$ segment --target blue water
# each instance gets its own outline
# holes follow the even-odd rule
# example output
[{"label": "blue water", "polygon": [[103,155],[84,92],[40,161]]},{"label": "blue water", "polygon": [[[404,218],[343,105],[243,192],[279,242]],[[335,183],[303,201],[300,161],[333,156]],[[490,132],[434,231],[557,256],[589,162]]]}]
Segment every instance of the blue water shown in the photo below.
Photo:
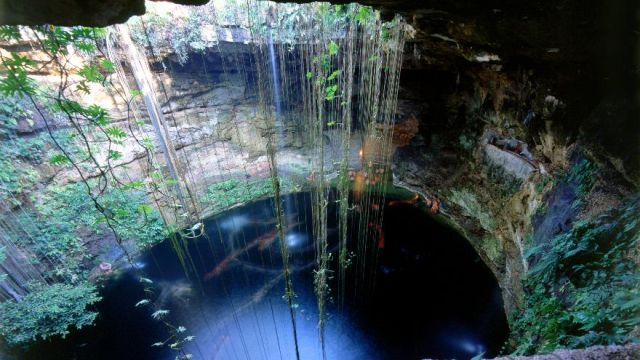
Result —
[{"label": "blue water", "polygon": [[[496,354],[508,334],[499,289],[494,278],[465,240],[411,205],[385,207],[385,247],[379,251],[377,261],[369,261],[370,278],[349,269],[343,310],[337,306],[335,279],[332,284],[333,302],[328,305],[328,320],[326,328],[326,351],[328,359],[418,359],[430,357],[468,359],[479,353]],[[154,283],[153,299],[159,307],[170,310],[169,322],[188,328],[185,334],[196,338],[185,349],[197,359],[295,359],[295,354],[288,308],[282,297],[284,291],[277,239],[261,248],[255,245],[229,263],[215,276],[207,280],[203,279],[230,254],[273,230],[273,201],[265,200],[232,210],[204,222],[209,236],[188,241],[194,268],[185,274],[168,241],[160,244],[137,259],[137,265]],[[166,327],[150,317],[151,310],[133,305],[147,296],[133,270],[129,269],[104,284],[102,291],[104,299],[96,308],[101,312],[95,326],[74,332],[67,338],[40,342],[19,354],[19,359],[174,359],[177,354],[168,348],[156,348],[149,345],[167,338]],[[311,203],[309,193],[286,197],[291,206],[289,217],[293,224],[285,236],[291,255],[290,263],[296,295],[296,317],[301,359],[321,359],[317,324],[318,318],[313,287],[314,246],[312,242]],[[335,253],[337,209],[329,206],[330,247]],[[377,235],[371,235],[370,244],[378,244]]]}]

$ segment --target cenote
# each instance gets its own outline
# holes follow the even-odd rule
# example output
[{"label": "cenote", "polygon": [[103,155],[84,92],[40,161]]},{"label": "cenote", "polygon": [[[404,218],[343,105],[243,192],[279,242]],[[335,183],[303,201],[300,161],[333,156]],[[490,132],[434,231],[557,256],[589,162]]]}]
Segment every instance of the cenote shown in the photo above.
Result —
[{"label": "cenote", "polygon": [[[206,234],[193,239],[186,239],[190,269],[186,273],[169,240],[158,244],[134,260],[138,269],[124,269],[103,283],[100,290],[103,300],[96,305],[99,314],[93,326],[73,331],[64,339],[57,337],[35,343],[26,350],[15,350],[22,359],[174,359],[177,353],[168,347],[151,346],[169,337],[165,325],[152,318],[149,307],[135,305],[147,297],[160,308],[168,310],[167,321],[184,327],[193,340],[185,345],[184,350],[199,359],[295,359],[292,330],[287,303],[283,298],[284,286],[279,240],[270,236],[275,223],[273,198],[269,198],[232,209],[204,221]],[[367,258],[370,264],[359,264],[358,254],[353,254],[352,263],[347,269],[343,296],[339,296],[338,282],[335,276],[331,277],[326,319],[325,356],[330,359],[406,359],[445,358],[468,359],[480,354],[497,355],[508,334],[500,290],[494,277],[465,239],[415,205],[387,199],[385,206],[376,208],[384,213],[382,230],[364,231],[377,256]],[[303,192],[284,196],[285,214],[289,222],[286,231],[295,301],[296,326],[300,359],[322,359],[318,334],[318,309],[314,292],[315,248],[313,242],[311,195]],[[334,261],[338,243],[337,205],[332,200],[327,210],[328,242]],[[146,293],[138,271],[143,271],[153,293]],[[350,221],[357,226],[360,209],[350,212]],[[349,230],[350,246],[358,241],[357,231]],[[354,270],[363,265],[365,276]]]},{"label": "cenote", "polygon": [[[605,0],[582,1],[419,1],[195,0],[2,0],[0,7],[0,359],[271,360],[369,360],[478,359],[575,351],[575,358],[640,357],[640,271],[640,222],[637,95],[611,89],[635,89],[638,70],[628,61],[614,62],[624,39],[637,43],[636,7]],[[635,58],[637,45],[621,47]]]}]

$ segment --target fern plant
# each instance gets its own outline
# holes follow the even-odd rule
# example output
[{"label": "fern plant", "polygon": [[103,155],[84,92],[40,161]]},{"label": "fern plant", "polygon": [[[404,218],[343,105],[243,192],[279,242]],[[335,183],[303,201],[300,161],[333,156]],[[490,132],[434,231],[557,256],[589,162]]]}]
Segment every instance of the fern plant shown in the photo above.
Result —
[{"label": "fern plant", "polygon": [[579,348],[596,345],[621,344],[639,340],[638,327],[640,323],[640,276],[634,259],[639,255],[640,227],[640,197],[636,196],[628,200],[621,208],[613,209],[594,220],[577,222],[569,232],[559,235],[549,243],[529,250],[528,257],[533,264],[523,284],[526,294],[524,310],[512,315],[511,346],[516,354],[527,354],[552,351],[558,348]]}]

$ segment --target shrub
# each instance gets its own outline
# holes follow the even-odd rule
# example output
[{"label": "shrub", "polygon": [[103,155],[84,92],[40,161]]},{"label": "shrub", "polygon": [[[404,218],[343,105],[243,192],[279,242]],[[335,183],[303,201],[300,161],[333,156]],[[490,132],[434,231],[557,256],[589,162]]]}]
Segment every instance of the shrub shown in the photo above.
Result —
[{"label": "shrub", "polygon": [[98,313],[87,309],[93,304],[100,300],[95,287],[86,282],[74,285],[65,284],[41,285],[31,288],[31,292],[23,298],[20,302],[6,301],[0,304],[0,335],[11,345],[20,345],[39,338],[44,339],[57,335],[64,337],[69,333],[70,328],[80,328],[92,324]]},{"label": "shrub", "polygon": [[632,258],[638,256],[638,243],[640,239],[640,198],[636,196],[619,209],[614,209],[594,220],[578,222],[570,231],[555,237],[550,243],[530,249],[528,257],[534,263],[523,283],[526,295],[524,309],[512,317],[512,343],[516,354],[526,354],[551,351],[557,348],[580,348],[595,345],[619,344],[637,340],[637,330],[640,323],[640,275]]}]

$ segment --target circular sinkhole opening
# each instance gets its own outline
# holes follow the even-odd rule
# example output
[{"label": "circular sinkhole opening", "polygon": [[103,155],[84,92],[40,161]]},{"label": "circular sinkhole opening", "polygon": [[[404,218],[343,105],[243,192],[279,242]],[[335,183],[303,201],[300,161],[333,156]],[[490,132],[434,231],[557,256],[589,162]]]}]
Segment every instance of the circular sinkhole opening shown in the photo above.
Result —
[{"label": "circular sinkhole opening", "polygon": [[[168,346],[172,342],[162,321],[153,320],[151,307],[134,305],[148,298],[156,309],[168,310],[167,321],[185,328],[184,337],[193,336],[192,341],[184,343],[183,351],[196,359],[295,359],[295,345],[289,308],[284,298],[283,264],[280,255],[280,240],[276,231],[272,198],[235,208],[205,221],[206,236],[176,240],[185,243],[188,250],[178,257],[174,249],[177,243],[167,240],[136,258],[135,268],[123,269],[119,274],[104,282],[102,289],[103,300],[97,305],[99,315],[94,326],[72,331],[67,337],[38,342],[25,349],[17,350],[19,359],[174,359],[180,354]],[[469,359],[480,354],[496,356],[509,333],[500,291],[494,277],[468,242],[457,233],[412,205],[388,200],[384,206],[372,204],[352,209],[349,214],[348,265],[342,273],[338,268],[339,246],[338,208],[335,201],[330,201],[327,210],[327,232],[332,272],[325,313],[325,353],[327,359],[408,359],[441,358]],[[317,256],[313,233],[312,196],[306,192],[284,196],[286,242],[290,254],[289,266],[293,287],[298,351],[301,359],[322,359],[318,323],[320,319],[314,283]],[[382,227],[361,219],[369,207],[383,218]],[[151,292],[146,291],[140,280],[141,274],[152,281]],[[151,346],[160,342],[166,345]]]}]

